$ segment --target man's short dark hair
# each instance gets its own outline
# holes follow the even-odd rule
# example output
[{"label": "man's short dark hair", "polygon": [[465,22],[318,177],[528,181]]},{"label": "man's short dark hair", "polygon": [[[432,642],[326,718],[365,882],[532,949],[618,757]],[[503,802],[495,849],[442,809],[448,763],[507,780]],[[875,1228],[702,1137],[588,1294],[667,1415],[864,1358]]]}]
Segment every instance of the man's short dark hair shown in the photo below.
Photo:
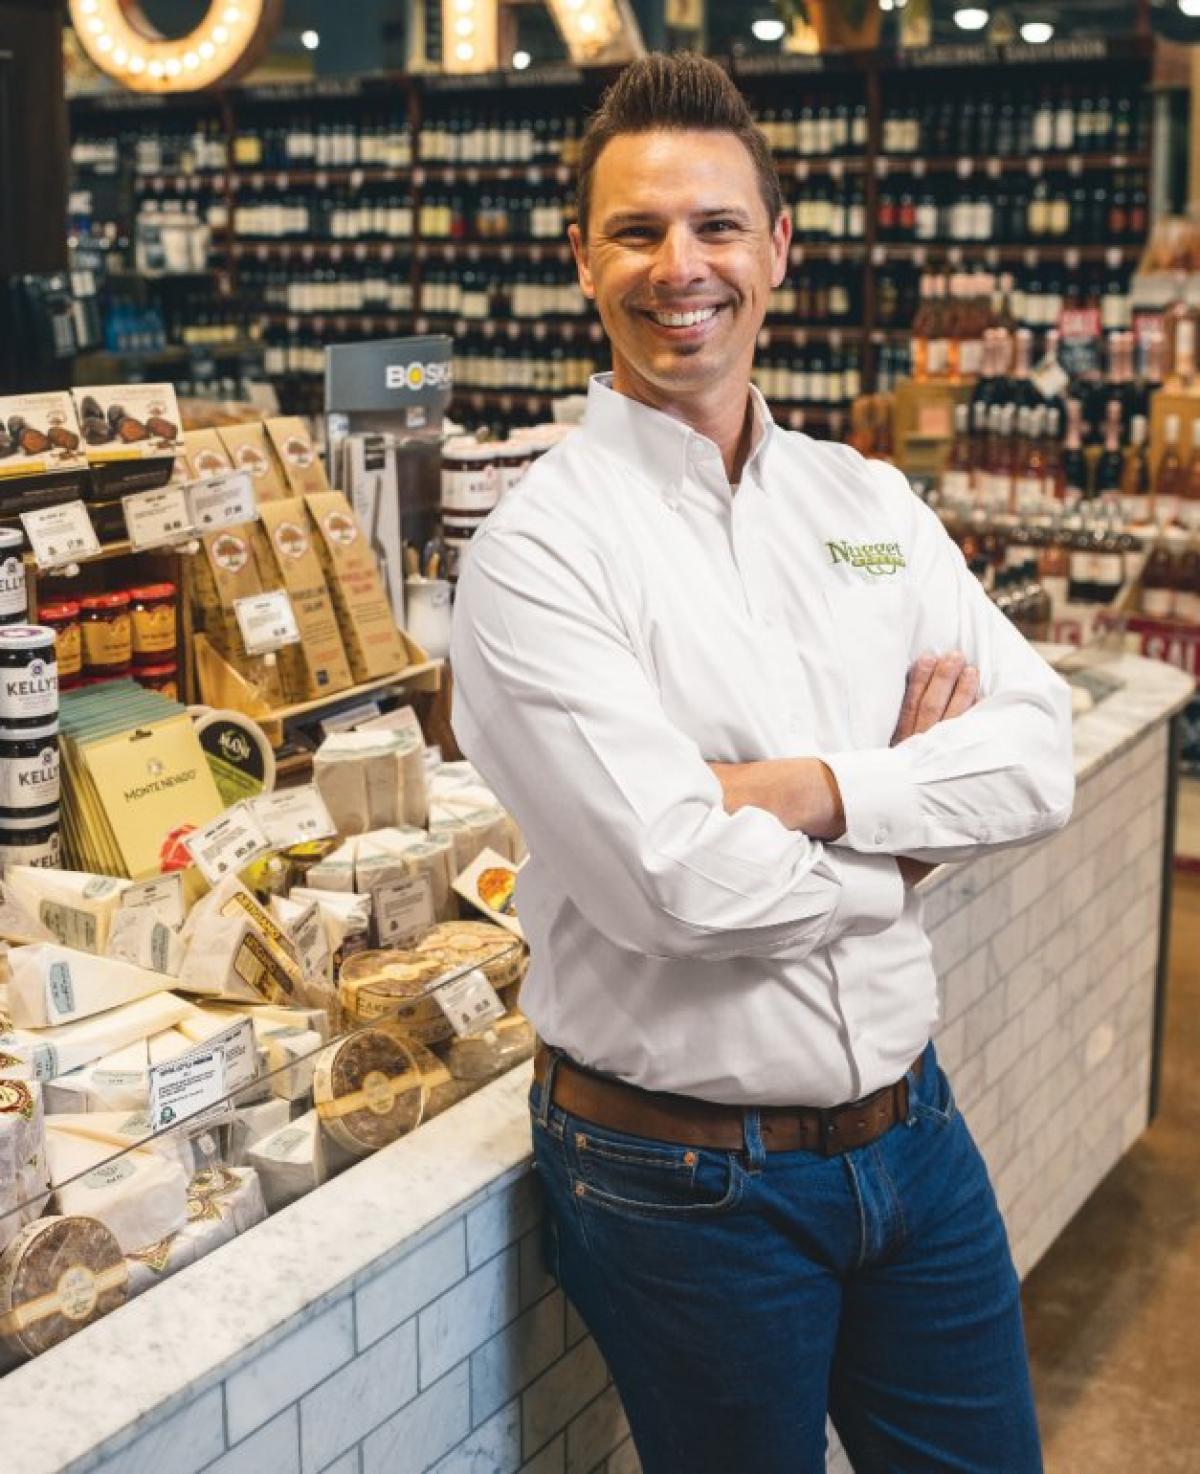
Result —
[{"label": "man's short dark hair", "polygon": [[683,52],[675,54],[652,53],[628,65],[605,93],[596,112],[590,118],[581,141],[576,200],[580,230],[586,241],[593,169],[604,148],[614,137],[663,129],[729,132],[741,141],[751,156],[768,216],[772,226],[784,207],[778,175],[767,141],[755,123],[745,99],[721,65],[694,53]]}]

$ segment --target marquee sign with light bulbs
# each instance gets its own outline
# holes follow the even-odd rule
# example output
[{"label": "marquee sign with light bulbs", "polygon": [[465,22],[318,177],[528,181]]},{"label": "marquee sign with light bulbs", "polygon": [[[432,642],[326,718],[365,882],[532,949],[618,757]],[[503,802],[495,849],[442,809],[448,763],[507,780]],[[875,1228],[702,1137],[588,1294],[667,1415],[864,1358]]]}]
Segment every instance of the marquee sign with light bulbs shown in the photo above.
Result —
[{"label": "marquee sign with light bulbs", "polygon": [[137,0],[69,0],[73,26],[83,49],[99,68],[133,91],[155,93],[202,90],[237,78],[259,61],[282,16],[282,0],[212,0],[203,19],[183,38],[164,38],[149,20]]}]

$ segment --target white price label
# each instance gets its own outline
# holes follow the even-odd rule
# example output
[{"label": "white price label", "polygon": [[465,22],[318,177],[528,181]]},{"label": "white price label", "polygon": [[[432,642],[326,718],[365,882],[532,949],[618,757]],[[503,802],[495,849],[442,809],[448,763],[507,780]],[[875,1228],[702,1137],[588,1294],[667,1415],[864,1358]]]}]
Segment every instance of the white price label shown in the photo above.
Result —
[{"label": "white price label", "polygon": [[476,969],[435,988],[434,998],[457,1035],[463,1037],[483,1031],[494,1020],[503,1016],[505,1012],[503,1003],[483,972]]},{"label": "white price label", "polygon": [[250,806],[263,831],[274,847],[282,849],[300,843],[336,836],[336,825],[320,793],[312,783],[260,796],[250,801]]},{"label": "white price label", "polygon": [[152,1131],[156,1132],[210,1110],[227,1096],[256,1078],[259,1069],[253,1026],[249,1018],[244,1018],[178,1058],[151,1068],[149,1075],[149,1115]]},{"label": "white price label", "polygon": [[177,871],[130,885],[121,893],[120,904],[123,909],[150,908],[163,923],[176,929],[183,925],[186,914],[183,891],[183,876]]},{"label": "white price label", "polygon": [[258,519],[258,510],[252,479],[247,471],[225,473],[187,483],[186,491],[192,525],[200,532],[215,531],[226,526],[241,524]]},{"label": "white price label", "polygon": [[20,514],[36,563],[42,568],[56,567],[98,554],[100,545],[86,508],[80,499]]},{"label": "white price label", "polygon": [[242,635],[246,653],[250,655],[265,654],[300,642],[300,636],[289,594],[282,590],[275,591],[234,600],[234,610]]},{"label": "white price label", "polygon": [[260,856],[270,851],[272,846],[248,805],[243,801],[231,807],[213,820],[184,837],[184,846],[210,885],[215,885],[228,874],[236,874]]},{"label": "white price label", "polygon": [[174,484],[163,488],[131,494],[122,498],[126,526],[132,549],[138,550],[186,540],[192,535],[191,513],[185,489],[182,485]]},{"label": "white price label", "polygon": [[379,887],[373,891],[373,911],[377,932],[377,944],[382,947],[403,945],[427,931],[434,925],[435,919],[431,882],[427,876],[419,875],[406,880]]}]

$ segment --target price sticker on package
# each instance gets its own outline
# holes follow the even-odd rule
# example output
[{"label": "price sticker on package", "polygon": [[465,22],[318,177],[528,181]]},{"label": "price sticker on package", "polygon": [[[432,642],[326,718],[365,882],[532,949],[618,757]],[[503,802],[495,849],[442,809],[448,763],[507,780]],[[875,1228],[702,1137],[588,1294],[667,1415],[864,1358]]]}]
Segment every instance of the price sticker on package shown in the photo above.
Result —
[{"label": "price sticker on package", "polygon": [[243,801],[229,808],[213,820],[184,837],[183,844],[209,884],[216,885],[227,875],[236,874],[273,847],[247,803]]},{"label": "price sticker on package", "polygon": [[187,483],[186,489],[191,525],[200,533],[215,531],[227,526],[242,524],[259,518],[252,478],[248,472],[237,471],[224,473]]},{"label": "price sticker on package", "polygon": [[121,893],[120,904],[122,909],[148,908],[153,910],[158,919],[175,930],[181,927],[185,919],[186,912],[183,893],[183,877],[181,872],[176,871],[141,882],[131,884]]},{"label": "price sticker on package", "polygon": [[324,924],[321,918],[318,902],[313,901],[298,918],[287,924],[286,931],[295,945],[304,978],[311,982],[327,982],[331,979],[333,958]]},{"label": "price sticker on package", "polygon": [[234,609],[247,655],[265,654],[300,642],[300,636],[290,598],[284,590],[275,591],[234,600]]},{"label": "price sticker on package", "polygon": [[122,498],[125,521],[131,547],[136,551],[188,540],[193,534],[190,509],[186,492],[182,485],[173,484],[162,488],[132,494]]},{"label": "price sticker on package", "polygon": [[504,1005],[484,973],[477,968],[435,988],[433,996],[457,1036],[464,1037],[484,1031],[495,1020],[503,1016],[505,1012]]},{"label": "price sticker on package", "polygon": [[320,793],[312,783],[261,796],[249,801],[254,815],[273,846],[280,849],[333,836],[337,833],[336,825]]},{"label": "price sticker on package", "polygon": [[86,507],[82,501],[77,500],[20,514],[37,565],[43,569],[62,566],[100,553],[100,545]]},{"label": "price sticker on package", "polygon": [[255,1079],[258,1072],[257,1048],[250,1018],[243,1019],[174,1060],[152,1067],[149,1073],[149,1117],[151,1130],[157,1132],[183,1121],[207,1114],[230,1094]]},{"label": "price sticker on package", "polygon": [[377,945],[381,947],[402,946],[429,930],[434,925],[435,919],[431,881],[428,876],[420,875],[378,887],[373,892],[373,912],[377,933]]}]

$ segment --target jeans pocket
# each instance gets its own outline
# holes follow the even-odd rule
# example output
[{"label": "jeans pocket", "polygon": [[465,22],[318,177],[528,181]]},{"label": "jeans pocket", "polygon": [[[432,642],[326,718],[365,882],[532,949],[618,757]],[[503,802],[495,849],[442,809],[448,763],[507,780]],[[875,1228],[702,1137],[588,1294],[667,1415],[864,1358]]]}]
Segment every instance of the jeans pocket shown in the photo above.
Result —
[{"label": "jeans pocket", "polygon": [[585,1121],[570,1118],[565,1136],[566,1156],[572,1189],[581,1208],[590,1202],[614,1212],[641,1217],[692,1218],[713,1216],[733,1209],[741,1197],[745,1177],[733,1154],[672,1144],[600,1130]]},{"label": "jeans pocket", "polygon": [[937,1063],[931,1049],[925,1056],[922,1076],[919,1081],[910,1082],[910,1108],[914,1116],[941,1126],[950,1125],[958,1111],[948,1078]]}]

